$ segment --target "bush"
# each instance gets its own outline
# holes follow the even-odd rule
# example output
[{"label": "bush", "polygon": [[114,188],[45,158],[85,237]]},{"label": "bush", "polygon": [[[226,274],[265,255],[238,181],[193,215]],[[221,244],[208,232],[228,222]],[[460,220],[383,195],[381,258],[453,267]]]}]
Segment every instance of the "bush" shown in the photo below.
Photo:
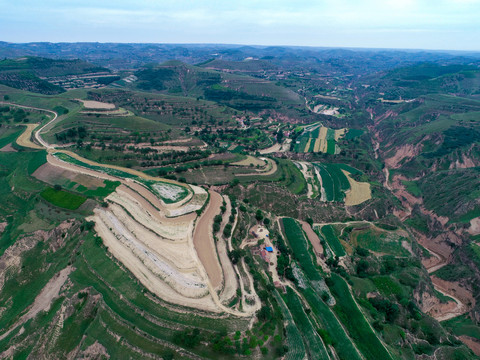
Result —
[{"label": "bush", "polygon": [[366,257],[370,255],[370,254],[369,250],[361,247],[357,247],[356,249],[356,253],[360,256],[362,257]]},{"label": "bush", "polygon": [[367,276],[367,272],[370,266],[368,261],[363,259],[359,261],[356,267],[356,271],[359,277],[365,277]]}]

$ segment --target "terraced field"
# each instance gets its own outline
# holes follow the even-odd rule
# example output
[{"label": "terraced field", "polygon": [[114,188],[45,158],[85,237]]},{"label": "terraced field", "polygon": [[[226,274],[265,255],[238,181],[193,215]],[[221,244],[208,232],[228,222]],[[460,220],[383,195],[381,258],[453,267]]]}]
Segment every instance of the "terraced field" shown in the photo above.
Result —
[{"label": "terraced field", "polygon": [[348,165],[344,164],[314,163],[314,165],[317,170],[316,175],[319,182],[321,182],[322,192],[325,201],[345,202],[346,205],[351,206],[358,205],[372,198],[370,184],[366,182],[359,182],[354,180],[350,175],[360,175],[362,172]]},{"label": "terraced field", "polygon": [[335,255],[339,257],[344,256],[346,255],[345,251],[336,234],[336,232],[332,225],[327,225],[323,226],[319,229],[324,236],[328,244],[335,254]]},{"label": "terraced field", "polygon": [[318,334],[311,320],[304,311],[304,307],[300,299],[291,288],[287,288],[287,293],[285,297],[285,301],[304,341],[306,349],[306,353],[310,359],[329,359],[327,351],[320,336]]},{"label": "terraced field", "polygon": [[340,202],[344,200],[345,196],[345,191],[350,190],[350,184],[346,176],[336,164],[317,164],[317,163],[313,165],[318,169],[321,178],[322,188],[324,189],[327,201],[333,201]]},{"label": "terraced field", "polygon": [[336,274],[332,274],[332,285],[330,288],[336,299],[336,303],[334,310],[348,331],[350,335],[355,341],[365,358],[370,360],[383,359],[392,359],[391,355],[382,342],[378,338],[374,331],[357,305],[351,294],[347,284],[344,279]]},{"label": "terraced field", "polygon": [[143,174],[126,169],[123,170],[118,167],[110,166],[101,166],[92,162],[88,163],[65,153],[57,152],[52,155],[63,161],[83,167],[109,175],[126,179],[132,179],[141,183],[157,195],[167,204],[171,204],[183,200],[188,196],[191,195],[191,191],[184,185],[166,180],[163,181]]},{"label": "terraced field", "polygon": [[304,128],[303,133],[299,137],[295,146],[295,151],[301,153],[315,152],[315,153],[319,152],[331,154],[335,154],[339,152],[338,146],[336,144],[338,140],[344,136],[346,129],[335,130],[325,127],[320,124],[315,124]]}]

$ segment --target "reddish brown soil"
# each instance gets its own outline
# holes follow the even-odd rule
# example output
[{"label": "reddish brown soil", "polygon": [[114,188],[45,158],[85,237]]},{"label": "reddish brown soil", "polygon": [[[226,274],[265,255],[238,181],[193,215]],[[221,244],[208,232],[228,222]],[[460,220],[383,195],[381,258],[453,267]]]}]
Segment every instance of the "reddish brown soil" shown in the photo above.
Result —
[{"label": "reddish brown soil", "polygon": [[213,218],[220,213],[220,207],[222,203],[222,197],[217,193],[209,190],[210,196],[210,200],[202,215],[198,220],[197,225],[195,228],[193,240],[196,251],[200,260],[204,266],[213,287],[216,288],[220,287],[222,283],[222,270],[219,263],[214,242],[212,235]]}]

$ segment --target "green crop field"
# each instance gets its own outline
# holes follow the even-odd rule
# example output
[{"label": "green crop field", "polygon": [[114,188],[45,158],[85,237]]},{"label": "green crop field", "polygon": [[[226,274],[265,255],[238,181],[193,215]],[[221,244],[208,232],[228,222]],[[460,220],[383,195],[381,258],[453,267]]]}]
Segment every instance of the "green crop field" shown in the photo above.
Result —
[{"label": "green crop field", "polygon": [[285,235],[294,255],[295,259],[297,259],[303,269],[310,280],[320,280],[321,278],[317,265],[313,262],[312,256],[309,250],[310,244],[298,222],[291,218],[283,218],[282,222]]},{"label": "green crop field", "polygon": [[363,359],[356,349],[354,344],[345,331],[340,322],[329,307],[328,307],[312,289],[307,289],[302,291],[302,293],[312,309],[313,315],[317,318],[323,329],[325,329],[332,339],[332,344],[339,358],[343,360]]},{"label": "green crop field", "polygon": [[307,315],[304,310],[303,304],[295,292],[288,287],[286,296],[285,297],[285,301],[296,324],[303,337],[307,352],[312,359],[329,359],[325,346],[313,325],[312,322]]},{"label": "green crop field", "polygon": [[344,200],[345,194],[344,192],[351,188],[347,178],[343,173],[340,166],[337,164],[323,164],[315,163],[314,166],[316,166],[322,179],[322,186],[325,191],[327,201],[334,201],[339,202]]},{"label": "green crop field", "polygon": [[275,296],[282,312],[283,317],[287,324],[285,327],[286,334],[288,347],[288,351],[286,355],[285,359],[292,360],[296,360],[302,358],[306,352],[305,346],[300,331],[295,323],[291,313],[284,301],[276,290]]},{"label": "green crop field", "polygon": [[325,226],[324,226],[320,229],[323,234],[324,235],[327,242],[334,252],[336,256],[340,257],[346,255],[345,251],[336,234],[335,235],[335,230],[331,225],[327,225]]},{"label": "green crop field", "polygon": [[25,130],[25,129],[26,128],[18,126],[20,127],[16,127],[8,128],[4,130],[2,129],[0,140],[0,149],[16,140],[19,135]]},{"label": "green crop field", "polygon": [[336,299],[336,304],[334,309],[338,317],[339,317],[365,358],[369,360],[386,359],[393,359],[377,337],[353,299],[347,284],[341,277],[333,273],[331,278],[333,283],[330,288]]},{"label": "green crop field", "polygon": [[40,194],[44,199],[49,202],[56,206],[71,210],[75,210],[79,208],[85,201],[86,197],[68,192],[63,190],[56,190],[52,188],[47,188]]}]

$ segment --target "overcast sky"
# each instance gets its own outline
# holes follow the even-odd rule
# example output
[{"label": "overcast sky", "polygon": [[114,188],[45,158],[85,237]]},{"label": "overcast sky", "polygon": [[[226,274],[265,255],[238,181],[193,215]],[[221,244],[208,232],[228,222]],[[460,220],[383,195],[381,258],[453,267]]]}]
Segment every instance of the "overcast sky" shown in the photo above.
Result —
[{"label": "overcast sky", "polygon": [[114,0],[0,0],[0,40],[12,42],[31,42],[35,41],[66,42],[90,41],[107,42],[203,43],[251,44],[266,45],[296,45],[319,46],[468,50],[480,50],[480,0],[309,0],[256,0]]}]

